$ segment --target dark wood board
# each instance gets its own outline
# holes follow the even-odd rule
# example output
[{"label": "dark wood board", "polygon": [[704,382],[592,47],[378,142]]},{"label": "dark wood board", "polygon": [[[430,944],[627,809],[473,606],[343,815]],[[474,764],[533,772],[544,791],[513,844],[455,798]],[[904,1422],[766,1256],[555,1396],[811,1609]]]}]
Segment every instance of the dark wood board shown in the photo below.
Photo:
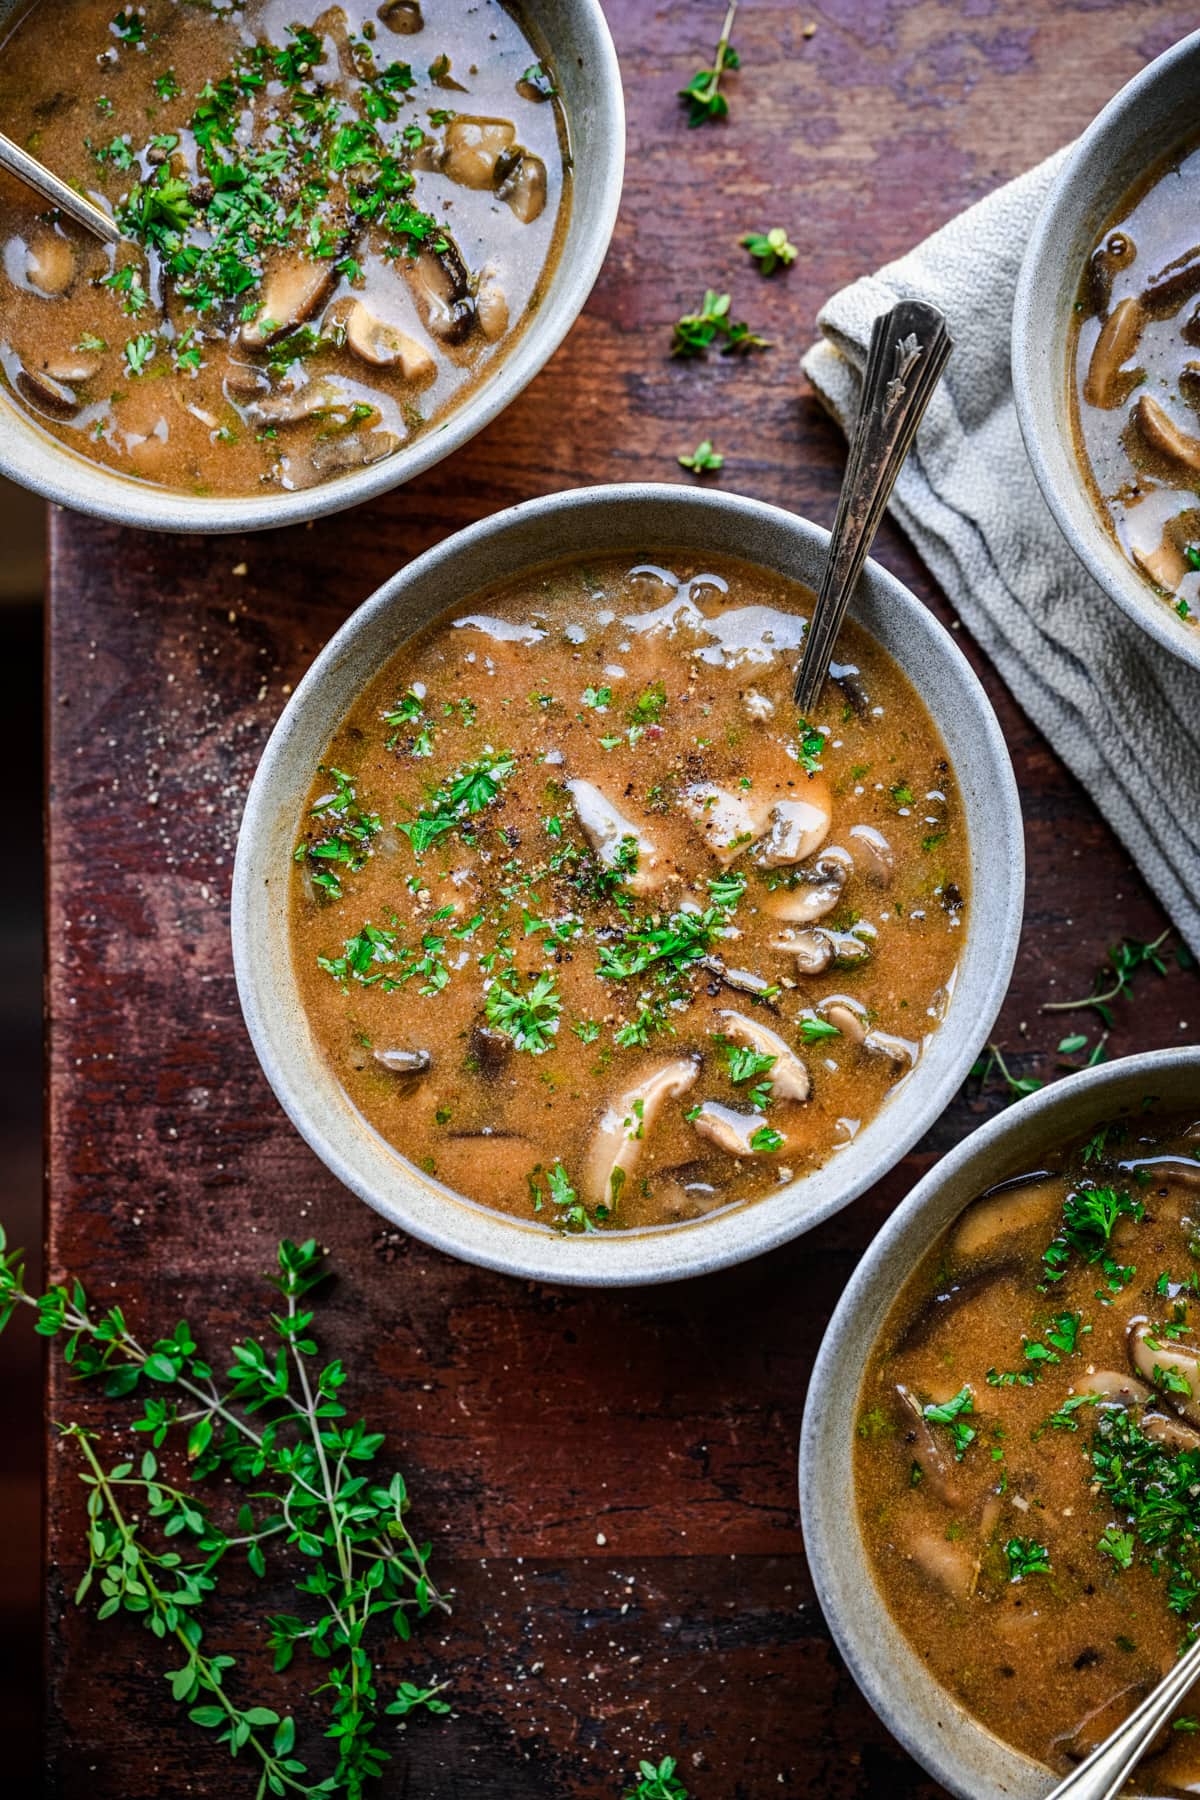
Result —
[{"label": "dark wood board", "polygon": [[[451,1677],[457,1717],[412,1724],[382,1791],[427,1800],[613,1798],[640,1752],[675,1752],[698,1800],[937,1794],[874,1718],[835,1654],[804,1568],[794,1462],[807,1377],[824,1324],[858,1256],[890,1209],[943,1151],[1003,1101],[966,1093],[881,1187],[820,1230],[757,1264],[688,1284],[630,1293],[588,1293],[520,1283],[460,1265],[391,1231],[335,1183],[291,1130],[260,1076],[239,1016],[226,927],[239,809],[257,757],[290,688],[347,613],[402,562],[462,525],[524,497],[590,481],[685,479],[675,455],[711,435],[728,457],[721,484],[831,520],[843,447],[798,374],[820,301],[1060,144],[1140,65],[1193,25],[1189,10],[1154,0],[824,0],[745,0],[736,34],[743,60],[725,127],[688,132],[674,91],[712,53],[722,5],[610,0],[631,113],[628,176],[616,241],[586,313],[548,369],[502,419],[446,465],[371,507],[295,531],[236,541],[141,535],[55,512],[51,546],[49,950],[49,1255],[53,1273],[76,1272],[150,1334],[186,1312],[216,1354],[256,1324],[275,1239],[314,1233],[330,1247],[338,1276],[323,1335],[352,1368],[351,1403],[388,1432],[457,1609],[388,1666]],[[81,1569],[82,1496],[71,1457],[49,1440],[47,1792],[64,1800],[231,1799],[254,1790],[249,1766],[231,1764],[171,1709],[155,1642],[130,1623],[97,1624],[69,1603]],[[1123,932],[1152,939],[1166,921],[1098,812],[966,642],[1003,722],[1024,794],[1029,854],[1028,918],[1016,978],[997,1031],[1022,1071],[1051,1075],[1060,1025],[1037,1011],[1047,995],[1086,991],[1107,945]],[[666,360],[670,322],[709,286],[732,289],[736,310],[776,341],[766,356],[688,366]],[[1112,1040],[1116,1053],[1179,1043],[1200,1011],[1200,983],[1146,977]],[[129,1409],[71,1390],[53,1358],[47,1419],[84,1418],[117,1448]],[[212,1634],[263,1666],[261,1600],[232,1584]],[[781,222],[802,250],[784,279],[761,281],[736,238]],[[948,622],[948,607],[890,524],[878,552]]]}]

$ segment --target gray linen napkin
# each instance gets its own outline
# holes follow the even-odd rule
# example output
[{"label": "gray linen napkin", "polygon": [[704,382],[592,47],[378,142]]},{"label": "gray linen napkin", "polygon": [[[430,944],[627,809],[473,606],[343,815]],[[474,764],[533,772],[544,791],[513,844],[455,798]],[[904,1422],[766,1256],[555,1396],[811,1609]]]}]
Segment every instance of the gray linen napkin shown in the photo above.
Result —
[{"label": "gray linen napkin", "polygon": [[967,210],[901,259],[834,295],[817,318],[823,336],[802,363],[819,396],[842,425],[855,416],[872,321],[900,298],[920,298],[938,305],[947,315],[956,348],[896,488],[890,508],[1014,696],[1095,799],[1195,954],[1200,947],[1200,675],[1147,638],[1093,583],[1057,530],[1023,449],[1010,380],[1010,330],[1016,280],[1029,233],[1064,151]]}]

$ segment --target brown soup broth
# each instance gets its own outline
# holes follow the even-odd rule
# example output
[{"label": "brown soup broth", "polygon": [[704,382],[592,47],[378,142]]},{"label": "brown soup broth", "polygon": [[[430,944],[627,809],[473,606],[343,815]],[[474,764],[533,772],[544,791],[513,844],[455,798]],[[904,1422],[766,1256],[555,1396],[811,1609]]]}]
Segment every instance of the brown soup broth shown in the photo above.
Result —
[{"label": "brown soup broth", "polygon": [[255,0],[220,11],[185,0],[153,0],[124,12],[103,0],[44,0],[26,14],[0,50],[0,128],[87,194],[107,200],[130,239],[113,251],[45,211],[22,185],[0,181],[0,366],[10,397],[45,429],[91,460],[136,478],[196,495],[246,495],[302,488],[383,459],[442,420],[507,354],[545,294],[565,229],[571,193],[566,125],[550,69],[515,10],[497,0],[411,0],[322,6],[315,0]]},{"label": "brown soup broth", "polygon": [[1200,148],[1192,146],[1159,164],[1121,203],[1092,253],[1077,302],[1070,340],[1072,418],[1077,454],[1095,502],[1125,554],[1186,622],[1200,619],[1200,233],[1196,226],[1200,189]]},{"label": "brown soup broth", "polygon": [[563,562],[474,598],[406,644],[371,683],[329,744],[300,827],[292,916],[294,963],[310,1023],[351,1100],[393,1147],[454,1191],[518,1217],[571,1228],[661,1226],[751,1200],[819,1165],[857,1133],[911,1069],[948,1003],[966,919],[968,852],[961,807],[944,748],[921,702],[891,660],[856,627],[814,725],[799,731],[789,692],[810,591],[734,560],[679,556]]},{"label": "brown soup broth", "polygon": [[[993,1190],[969,1207],[919,1264],[896,1304],[872,1354],[860,1397],[854,1464],[860,1522],[880,1591],[895,1621],[933,1676],[972,1714],[1014,1748],[1063,1772],[1094,1748],[1167,1671],[1200,1617],[1200,1381],[1197,1375],[1196,1296],[1200,1288],[1200,1105],[1191,1117],[1131,1115],[1050,1156],[1041,1170]],[[1200,1738],[1185,1727],[1141,1774],[1149,1794],[1194,1793],[1200,1783]]]}]

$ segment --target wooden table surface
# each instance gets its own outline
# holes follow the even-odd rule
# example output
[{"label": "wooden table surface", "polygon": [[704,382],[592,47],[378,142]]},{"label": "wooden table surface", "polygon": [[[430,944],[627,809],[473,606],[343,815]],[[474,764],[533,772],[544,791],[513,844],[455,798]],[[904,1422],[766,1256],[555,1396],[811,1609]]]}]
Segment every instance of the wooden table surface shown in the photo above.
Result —
[{"label": "wooden table surface", "polygon": [[[607,0],[625,74],[631,127],[624,203],[612,251],[586,313],[549,367],[505,416],[448,463],[371,507],[303,529],[236,541],[143,536],[56,511],[51,536],[49,1012],[50,1258],[153,1335],[185,1312],[218,1355],[262,1313],[259,1280],[279,1235],[320,1237],[339,1271],[323,1334],[351,1368],[350,1403],[386,1432],[457,1608],[389,1666],[451,1678],[456,1717],[411,1724],[382,1792],[422,1800],[612,1800],[639,1753],[676,1753],[696,1800],[939,1793],[877,1723],[836,1655],[805,1571],[794,1464],[808,1372],[826,1320],[860,1252],[899,1197],[1001,1098],[966,1093],[892,1176],[840,1217],[767,1260],[704,1280],[635,1293],[567,1291],[484,1274],[404,1238],[341,1189],[291,1130],[258,1071],[238,1012],[226,922],[237,822],[256,759],[291,687],[338,623],[397,566],[464,524],[525,497],[591,481],[686,480],[675,456],[710,435],[727,456],[721,485],[831,520],[843,449],[797,372],[825,294],[889,257],[1077,132],[1117,86],[1195,23],[1189,8],[1153,0],[744,0],[727,125],[688,132],[674,90],[712,54],[721,0]],[[69,1603],[81,1570],[82,1495],[72,1460],[50,1442],[48,1521],[49,1793],[72,1800],[237,1800],[254,1782],[171,1707],[155,1641],[130,1622],[99,1624]],[[1022,1071],[1052,1076],[1061,1024],[1038,1013],[1047,995],[1085,992],[1107,945],[1122,933],[1153,938],[1166,921],[1097,812],[967,642],[1008,737],[1024,796],[1030,871],[1025,940],[998,1033]],[[712,284],[776,344],[757,359],[669,362],[669,326]],[[1175,1044],[1200,1009],[1196,978],[1145,979],[1112,1038],[1115,1053]],[[85,1418],[117,1452],[129,1406],[72,1391],[52,1358],[48,1419]],[[781,222],[801,249],[786,277],[760,280],[736,239]],[[268,1667],[246,1591],[232,1583],[211,1634]],[[949,609],[890,524],[879,555],[947,621]]]}]

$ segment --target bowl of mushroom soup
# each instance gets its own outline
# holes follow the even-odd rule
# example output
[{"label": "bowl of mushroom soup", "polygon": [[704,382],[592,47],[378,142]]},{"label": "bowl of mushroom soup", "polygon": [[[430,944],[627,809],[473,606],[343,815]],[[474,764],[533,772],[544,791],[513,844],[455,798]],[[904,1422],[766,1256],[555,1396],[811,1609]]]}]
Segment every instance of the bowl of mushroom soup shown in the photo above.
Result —
[{"label": "bowl of mushroom soup", "polygon": [[1029,239],[1015,296],[1012,350],[1013,389],[1025,446],[1046,502],[1066,540],[1109,598],[1162,647],[1200,667],[1200,507],[1196,496],[1200,451],[1195,415],[1200,255],[1194,225],[1200,154],[1193,99],[1200,70],[1200,33],[1193,32],[1140,71],[1102,110],[1065,156]]},{"label": "bowl of mushroom soup", "polygon": [[[809,1383],[801,1440],[800,1499],[807,1555],[819,1600],[842,1658],[884,1723],[938,1783],[967,1800],[1037,1800],[1103,1741],[1170,1668],[1193,1631],[1200,1593],[1194,1498],[1200,1452],[1195,1296],[1196,1210],[1200,1195],[1200,1047],[1133,1055],[1071,1075],[993,1118],[947,1153],[888,1219],[858,1264],[828,1325]],[[1134,1777],[1137,1794],[1195,1793],[1200,1756],[1185,1700],[1178,1729],[1159,1734]]]},{"label": "bowl of mushroom soup", "polygon": [[356,504],[426,471],[498,416],[550,358],[584,305],[606,253],[618,209],[625,153],[621,74],[598,0],[551,0],[532,9],[500,0],[302,0],[285,11],[264,0],[230,11],[155,0],[115,18],[104,0],[0,0],[0,127],[115,217],[123,236],[115,248],[93,240],[7,176],[0,177],[0,471],[51,499],[123,523],[170,530],[229,532],[285,525]]},{"label": "bowl of mushroom soup", "polygon": [[793,1238],[844,1206],[894,1165],[937,1117],[966,1075],[1002,1000],[1016,949],[1023,901],[1023,839],[1017,790],[1001,732],[980,686],[949,635],[897,580],[870,563],[816,717],[796,721],[790,682],[828,542],[824,530],[763,503],[674,487],[632,486],[573,491],[522,504],[468,529],[409,564],[348,619],[297,687],[268,744],[248,795],[235,864],[231,931],[241,1006],[262,1067],[290,1119],[337,1178],[396,1225],[462,1258],[524,1276],[612,1286],[666,1280],[739,1262]]}]

